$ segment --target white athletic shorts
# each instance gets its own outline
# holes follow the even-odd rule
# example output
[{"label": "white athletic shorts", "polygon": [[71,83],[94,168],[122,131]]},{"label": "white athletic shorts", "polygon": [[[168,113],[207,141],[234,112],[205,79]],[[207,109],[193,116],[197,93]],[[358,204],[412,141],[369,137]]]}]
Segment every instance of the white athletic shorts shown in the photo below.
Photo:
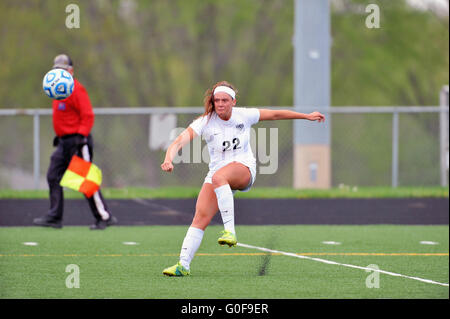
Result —
[{"label": "white athletic shorts", "polygon": [[[248,192],[251,188],[255,181],[256,177],[256,167],[255,165],[251,165],[249,166],[243,163],[240,164],[242,164],[249,168],[251,175],[251,179],[247,187],[238,191],[244,192]],[[208,183],[212,184],[212,177],[215,173],[218,170],[210,170],[205,178],[204,183]],[[235,191],[237,190],[233,190],[233,194]]]}]

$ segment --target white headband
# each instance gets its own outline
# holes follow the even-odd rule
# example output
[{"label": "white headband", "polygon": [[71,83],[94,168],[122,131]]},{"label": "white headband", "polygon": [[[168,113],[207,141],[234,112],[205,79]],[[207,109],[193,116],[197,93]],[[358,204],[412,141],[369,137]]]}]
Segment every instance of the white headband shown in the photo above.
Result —
[{"label": "white headband", "polygon": [[236,94],[234,90],[229,87],[225,86],[219,86],[215,88],[213,95],[214,95],[219,92],[222,92],[226,93],[231,96],[234,101]]}]

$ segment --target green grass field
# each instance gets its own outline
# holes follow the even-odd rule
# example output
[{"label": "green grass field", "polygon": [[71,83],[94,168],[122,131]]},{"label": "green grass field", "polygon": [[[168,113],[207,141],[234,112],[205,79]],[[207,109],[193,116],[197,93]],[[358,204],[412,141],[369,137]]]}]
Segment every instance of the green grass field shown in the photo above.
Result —
[{"label": "green grass field", "polygon": [[[394,225],[358,226],[313,226],[303,225],[281,226],[237,226],[237,232],[240,243],[268,248],[341,264],[331,264],[311,259],[304,259],[278,254],[268,254],[261,251],[240,246],[232,248],[218,246],[216,241],[221,227],[212,225],[207,229],[201,246],[191,265],[191,276],[180,278],[162,276],[162,269],[177,262],[180,247],[188,226],[154,226],[112,227],[102,231],[91,231],[86,227],[66,227],[59,229],[24,227],[0,227],[0,298],[153,298],[157,299],[218,298],[274,298],[279,299],[302,298],[433,298],[449,298],[449,226],[404,226]],[[364,267],[375,263],[380,269],[405,276],[416,277],[446,284],[446,286],[399,276],[379,274],[379,288],[366,288],[366,279],[375,273],[349,267],[342,264]],[[79,266],[80,288],[66,288],[66,279],[72,274],[65,269],[70,263]],[[339,245],[326,245],[324,241],[339,241]],[[36,242],[37,246],[26,246],[23,242]],[[420,241],[431,241],[439,244],[425,245]],[[134,242],[138,245],[125,245],[124,242]],[[259,275],[265,264],[265,275]]]},{"label": "green grass field", "polygon": [[[396,198],[445,197],[449,198],[449,188],[437,186],[433,187],[358,187],[345,185],[341,185],[340,187],[328,189],[304,189],[282,188],[273,188],[255,187],[249,192],[238,192],[235,194],[236,198],[300,198],[304,199],[311,198]],[[146,198],[196,198],[200,189],[200,187],[170,187],[148,188],[126,187],[128,188],[103,188],[102,193],[106,198],[115,199]],[[0,199],[43,199],[48,198],[48,190],[20,190],[0,189]],[[83,198],[81,194],[66,188],[65,193],[65,198]]]}]

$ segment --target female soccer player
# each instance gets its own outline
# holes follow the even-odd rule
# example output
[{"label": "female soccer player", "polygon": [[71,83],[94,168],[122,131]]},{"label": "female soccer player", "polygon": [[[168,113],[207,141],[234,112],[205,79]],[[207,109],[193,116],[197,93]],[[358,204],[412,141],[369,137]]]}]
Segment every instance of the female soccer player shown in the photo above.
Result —
[{"label": "female soccer player", "polygon": [[220,211],[224,225],[224,230],[217,242],[221,245],[235,246],[237,242],[234,220],[234,203],[233,194],[235,190],[248,191],[254,183],[256,175],[256,161],[250,146],[250,127],[260,121],[268,120],[299,119],[322,122],[326,119],[320,112],[305,114],[287,110],[274,110],[236,107],[236,90],[226,80],[215,84],[212,89],[206,91],[204,102],[205,110],[204,114],[192,122],[189,127],[180,134],[169,147],[161,167],[165,172],[171,172],[174,167],[172,163],[174,157],[182,147],[188,143],[196,136],[202,136],[207,143],[210,157],[209,170],[197,199],[195,215],[182,244],[179,262],[175,265],[163,270],[163,275],[174,276],[185,276],[190,274],[190,264],[201,243],[205,229],[215,214]]}]

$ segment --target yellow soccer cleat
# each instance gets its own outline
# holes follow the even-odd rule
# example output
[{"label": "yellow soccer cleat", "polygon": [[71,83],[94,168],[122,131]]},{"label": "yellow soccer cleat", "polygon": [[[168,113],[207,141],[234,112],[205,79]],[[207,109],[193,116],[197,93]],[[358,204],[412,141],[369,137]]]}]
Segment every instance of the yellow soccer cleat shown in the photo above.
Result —
[{"label": "yellow soccer cleat", "polygon": [[218,243],[221,245],[228,245],[229,247],[236,246],[237,242],[237,238],[235,234],[229,231],[224,230],[224,231],[220,232],[222,233],[222,236],[218,239]]},{"label": "yellow soccer cleat", "polygon": [[163,274],[169,276],[177,276],[179,277],[186,276],[190,275],[190,271],[180,264],[180,262],[179,261],[176,265],[169,267],[163,270]]}]

